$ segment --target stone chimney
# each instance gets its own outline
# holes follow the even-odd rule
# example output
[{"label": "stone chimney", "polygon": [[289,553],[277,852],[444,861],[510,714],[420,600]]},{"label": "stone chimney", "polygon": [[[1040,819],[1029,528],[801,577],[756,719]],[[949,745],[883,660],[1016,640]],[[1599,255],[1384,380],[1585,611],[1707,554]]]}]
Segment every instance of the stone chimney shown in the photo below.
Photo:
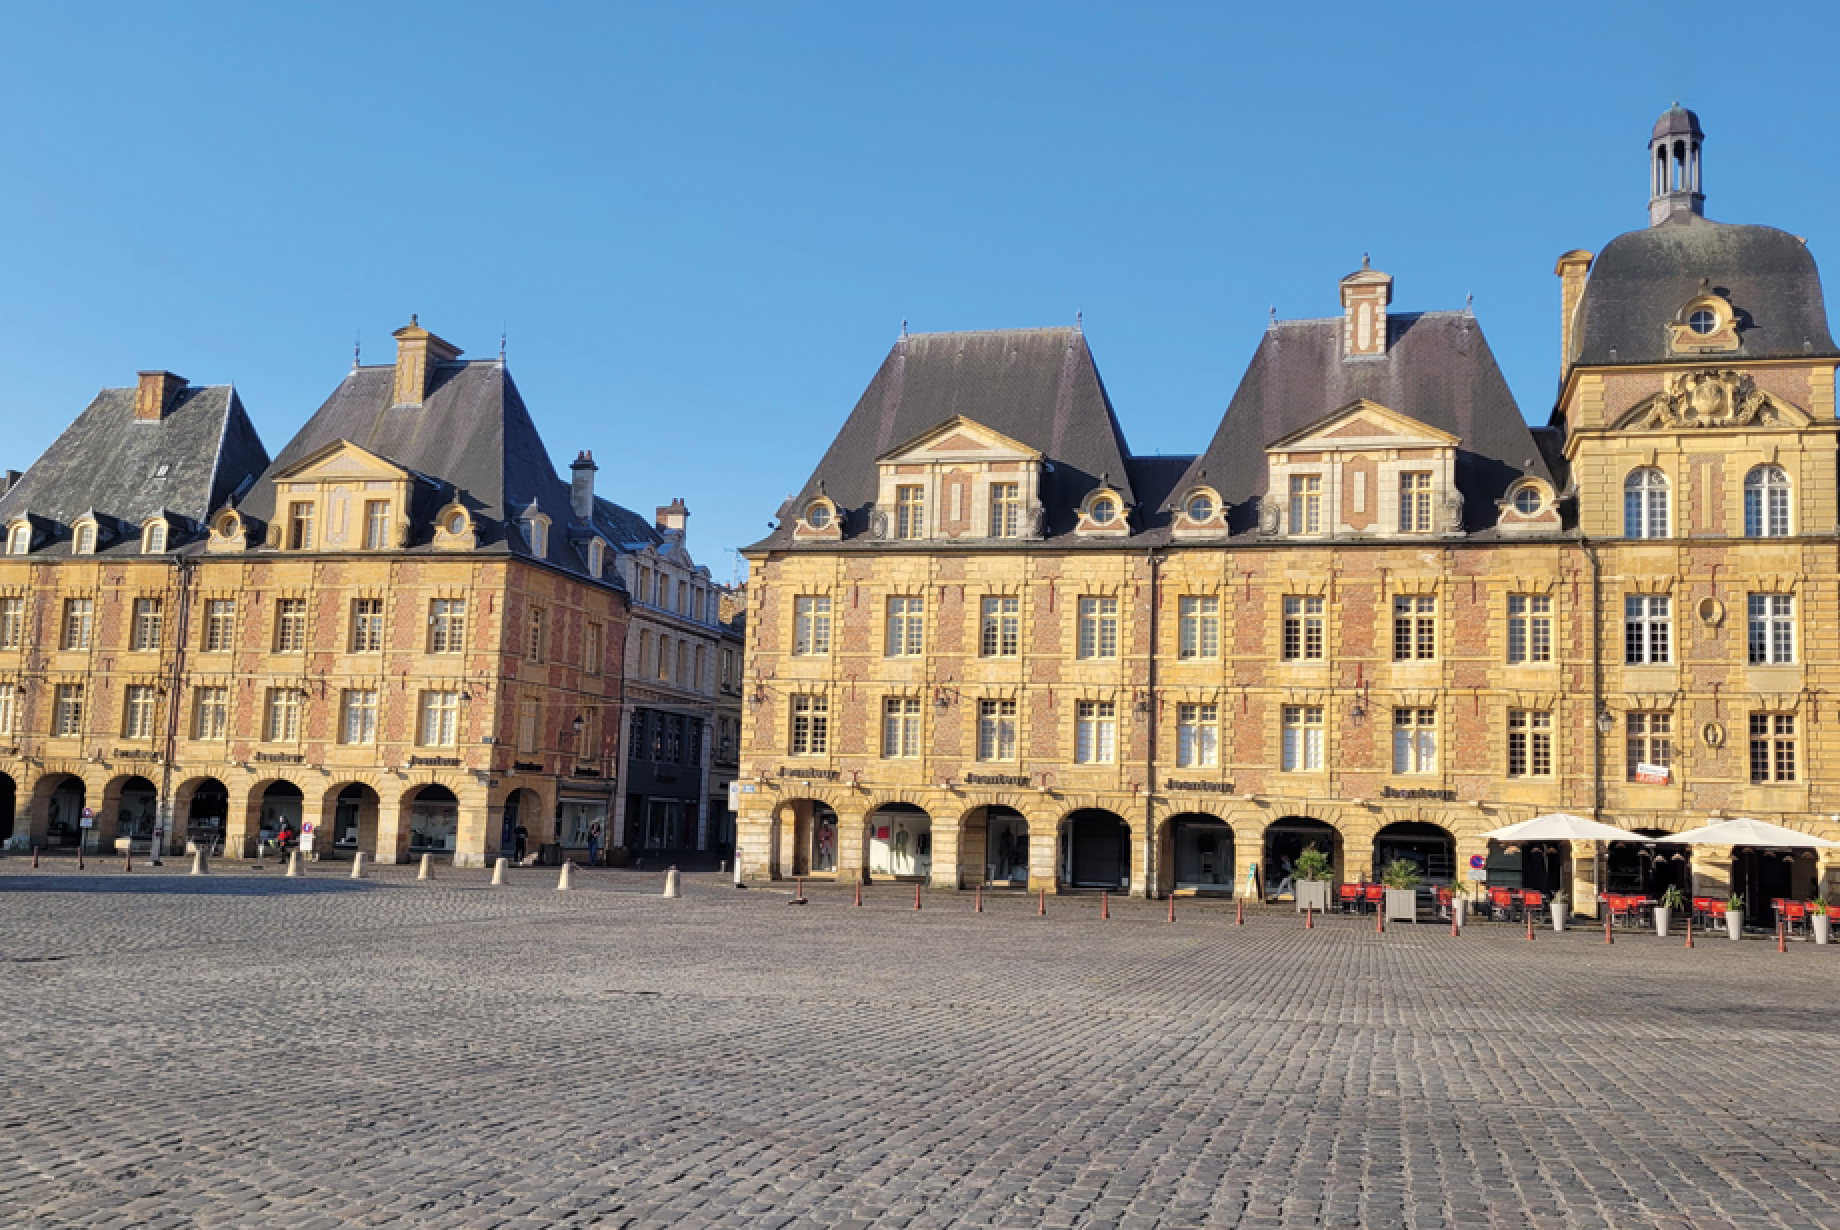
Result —
[{"label": "stone chimney", "polygon": [[1561,379],[1572,362],[1576,338],[1574,333],[1578,305],[1584,291],[1587,276],[1594,259],[1593,253],[1582,250],[1572,250],[1561,255],[1556,263],[1555,273],[1562,281],[1562,340]]},{"label": "stone chimney", "polygon": [[570,504],[575,517],[584,524],[591,523],[594,510],[594,475],[599,468],[592,459],[591,451],[583,450],[571,465],[571,487]]},{"label": "stone chimney", "polygon": [[414,406],[422,404],[430,388],[433,368],[440,363],[453,361],[461,355],[461,350],[419,326],[416,316],[412,314],[411,324],[393,332],[398,344],[394,390],[394,404],[400,406]]},{"label": "stone chimney", "polygon": [[184,378],[168,371],[139,371],[135,415],[136,421],[160,422],[170,409],[177,395],[188,386]]},{"label": "stone chimney", "polygon": [[1340,280],[1340,293],[1344,314],[1344,358],[1383,357],[1387,350],[1387,307],[1392,299],[1392,276],[1372,269],[1364,253],[1362,269]]},{"label": "stone chimney", "polygon": [[674,499],[670,505],[656,507],[655,528],[668,535],[673,533],[681,539],[687,531],[688,508],[680,497]]},{"label": "stone chimney", "polygon": [[23,476],[21,472],[9,469],[4,471],[4,475],[0,477],[0,496],[4,495],[16,486]]}]

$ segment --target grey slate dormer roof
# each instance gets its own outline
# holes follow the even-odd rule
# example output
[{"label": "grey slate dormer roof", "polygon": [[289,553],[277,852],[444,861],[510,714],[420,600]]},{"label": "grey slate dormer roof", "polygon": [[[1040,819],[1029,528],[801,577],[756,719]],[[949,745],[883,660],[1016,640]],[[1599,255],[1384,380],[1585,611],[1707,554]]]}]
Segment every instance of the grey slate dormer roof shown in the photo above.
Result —
[{"label": "grey slate dormer roof", "polygon": [[134,388],[102,390],[0,501],[0,524],[26,512],[57,528],[55,541],[34,550],[34,555],[69,555],[71,548],[70,525],[91,509],[105,525],[133,528],[98,546],[97,554],[139,553],[138,525],[157,515],[177,516],[201,527],[246,479],[253,479],[270,466],[267,453],[231,385],[182,389],[162,420],[136,421]]}]

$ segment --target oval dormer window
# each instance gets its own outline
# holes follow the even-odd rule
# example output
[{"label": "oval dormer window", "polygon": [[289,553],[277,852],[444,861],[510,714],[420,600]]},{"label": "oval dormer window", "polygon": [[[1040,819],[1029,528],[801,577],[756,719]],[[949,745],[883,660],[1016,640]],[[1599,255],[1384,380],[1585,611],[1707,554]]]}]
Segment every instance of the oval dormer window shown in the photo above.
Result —
[{"label": "oval dormer window", "polygon": [[1093,502],[1090,507],[1089,516],[1092,522],[1097,525],[1108,525],[1114,520],[1117,514],[1117,504],[1109,498],[1101,498]]},{"label": "oval dormer window", "polygon": [[1708,309],[1703,308],[1695,311],[1689,316],[1688,325],[1693,332],[1700,335],[1710,334],[1717,329],[1719,322],[1717,314]]},{"label": "oval dormer window", "polygon": [[1202,523],[1212,519],[1215,512],[1214,498],[1204,493],[1192,496],[1187,504],[1186,513],[1189,520],[1196,523]]},{"label": "oval dormer window", "polygon": [[222,537],[233,537],[238,531],[238,523],[235,515],[226,515],[217,523],[217,533]]},{"label": "oval dormer window", "polygon": [[1518,513],[1529,516],[1536,514],[1542,508],[1544,501],[1537,489],[1530,487],[1523,487],[1514,494],[1512,503]]},{"label": "oval dormer window", "polygon": [[463,535],[467,528],[467,521],[464,513],[456,512],[450,518],[447,524],[447,531],[450,535],[457,536]]},{"label": "oval dormer window", "polygon": [[805,519],[808,526],[815,530],[823,530],[829,528],[832,522],[832,510],[826,502],[818,501],[808,506]]}]

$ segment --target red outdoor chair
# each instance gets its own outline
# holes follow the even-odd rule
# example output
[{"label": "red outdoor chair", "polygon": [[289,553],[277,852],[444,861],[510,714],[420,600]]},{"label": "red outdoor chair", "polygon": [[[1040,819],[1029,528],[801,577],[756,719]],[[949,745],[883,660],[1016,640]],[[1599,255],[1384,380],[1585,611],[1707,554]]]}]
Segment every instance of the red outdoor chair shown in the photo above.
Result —
[{"label": "red outdoor chair", "polygon": [[1490,888],[1489,893],[1491,916],[1499,920],[1504,920],[1512,917],[1514,903],[1512,891],[1506,888]]},{"label": "red outdoor chair", "polygon": [[1609,895],[1608,902],[1613,926],[1635,926],[1639,923],[1638,913],[1641,899],[1624,895]]},{"label": "red outdoor chair", "polygon": [[1452,888],[1440,886],[1435,889],[1439,919],[1450,919],[1453,896]]},{"label": "red outdoor chair", "polygon": [[1356,884],[1339,884],[1338,889],[1338,903],[1342,913],[1359,912],[1361,897],[1361,887]]},{"label": "red outdoor chair", "polygon": [[1703,926],[1711,917],[1711,912],[1714,901],[1712,897],[1701,897],[1697,896],[1692,898],[1692,912],[1694,916],[1694,920]]},{"label": "red outdoor chair", "polygon": [[1783,916],[1786,929],[1791,935],[1796,934],[1806,928],[1808,913],[1807,907],[1803,903],[1790,901],[1784,904]]},{"label": "red outdoor chair", "polygon": [[1523,895],[1523,915],[1532,914],[1536,916],[1545,904],[1544,895],[1536,890],[1528,890]]},{"label": "red outdoor chair", "polygon": [[1382,908],[1384,901],[1384,885],[1372,884],[1363,886],[1363,901],[1365,906],[1370,906],[1377,912]]},{"label": "red outdoor chair", "polygon": [[1709,924],[1722,924],[1728,914],[1727,903],[1715,899],[1709,899],[1707,912]]}]

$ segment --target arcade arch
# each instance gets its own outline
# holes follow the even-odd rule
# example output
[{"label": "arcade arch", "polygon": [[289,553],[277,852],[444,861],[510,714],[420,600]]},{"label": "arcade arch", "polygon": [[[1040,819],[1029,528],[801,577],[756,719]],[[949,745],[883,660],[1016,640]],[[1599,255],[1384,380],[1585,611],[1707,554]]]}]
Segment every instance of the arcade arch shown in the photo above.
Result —
[{"label": "arcade arch", "polygon": [[402,805],[408,816],[409,850],[410,855],[431,854],[452,856],[457,847],[459,820],[458,798],[448,787],[435,783],[412,788],[405,796]]},{"label": "arcade arch", "polygon": [[1340,879],[1344,865],[1342,836],[1333,826],[1317,818],[1300,815],[1288,815],[1273,821],[1264,832],[1262,869],[1264,896],[1268,900],[1295,893],[1293,869],[1297,858],[1310,846],[1329,854],[1332,861],[1335,879]]},{"label": "arcade arch", "polygon": [[1072,887],[1117,890],[1129,888],[1131,868],[1131,830],[1127,822],[1113,811],[1095,808],[1083,808],[1069,813],[1061,823],[1060,881]]},{"label": "arcade arch", "polygon": [[1235,850],[1233,829],[1223,819],[1208,813],[1188,812],[1175,815],[1169,819],[1169,854],[1175,890],[1230,894],[1234,892]]},{"label": "arcade arch", "polygon": [[867,818],[870,875],[888,877],[900,880],[927,879],[931,875],[933,842],[932,819],[925,810],[913,803],[891,802],[880,805]]}]

